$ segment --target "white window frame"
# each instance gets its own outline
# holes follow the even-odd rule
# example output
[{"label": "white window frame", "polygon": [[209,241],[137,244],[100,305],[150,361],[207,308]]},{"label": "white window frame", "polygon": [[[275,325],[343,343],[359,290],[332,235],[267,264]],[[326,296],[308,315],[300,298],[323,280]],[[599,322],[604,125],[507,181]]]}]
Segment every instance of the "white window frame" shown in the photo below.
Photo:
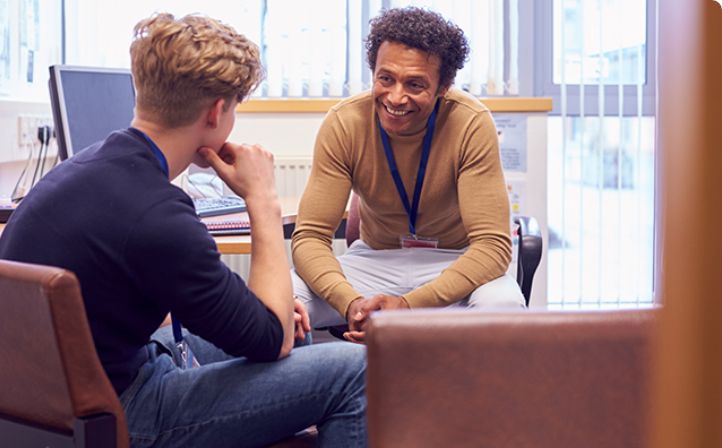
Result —
[{"label": "white window frame", "polygon": [[[533,41],[534,73],[534,95],[553,98],[553,108],[550,115],[560,115],[561,93],[560,85],[553,82],[553,0],[527,0],[533,8],[534,27],[520,27],[531,35],[525,38]],[[656,84],[654,67],[656,67],[656,0],[646,0],[647,5],[646,50],[646,81],[643,87],[642,116],[653,116],[655,112]],[[599,88],[597,84],[584,84],[584,115],[590,116],[599,114]],[[604,116],[618,116],[618,98],[619,86],[615,84],[604,85]],[[569,116],[582,116],[580,108],[580,89],[578,84],[567,83],[566,92],[568,108],[565,113]],[[623,85],[624,97],[623,116],[637,116],[636,85]]]}]

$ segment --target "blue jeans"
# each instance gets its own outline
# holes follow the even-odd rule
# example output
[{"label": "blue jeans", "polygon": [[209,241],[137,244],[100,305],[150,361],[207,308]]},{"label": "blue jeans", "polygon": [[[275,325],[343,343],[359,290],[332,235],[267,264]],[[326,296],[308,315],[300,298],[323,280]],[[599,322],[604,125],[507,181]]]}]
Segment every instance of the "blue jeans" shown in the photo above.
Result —
[{"label": "blue jeans", "polygon": [[169,326],[156,331],[147,347],[150,357],[147,363],[142,366],[132,384],[121,395],[120,399],[126,414],[132,447],[246,447],[267,445],[316,424],[319,432],[319,447],[365,447],[367,443],[365,411],[365,347],[342,342],[296,347],[289,356],[276,362],[258,363],[230,356],[201,338],[187,334],[186,339],[202,367],[190,369],[179,369],[171,358],[178,355]]}]

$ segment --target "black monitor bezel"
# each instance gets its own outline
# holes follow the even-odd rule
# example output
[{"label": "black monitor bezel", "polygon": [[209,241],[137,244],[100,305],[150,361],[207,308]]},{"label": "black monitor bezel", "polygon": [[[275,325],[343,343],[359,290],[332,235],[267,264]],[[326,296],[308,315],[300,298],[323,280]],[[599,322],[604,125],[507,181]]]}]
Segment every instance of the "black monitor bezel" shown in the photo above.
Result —
[{"label": "black monitor bezel", "polygon": [[135,100],[135,87],[132,81],[132,76],[129,69],[81,66],[58,64],[49,67],[50,77],[48,82],[49,86],[50,99],[58,151],[58,156],[61,161],[72,157],[75,153],[84,148],[74,148],[70,131],[68,119],[68,114],[66,106],[64,89],[62,81],[63,74],[69,72],[74,72],[112,74],[122,74],[130,76]]}]

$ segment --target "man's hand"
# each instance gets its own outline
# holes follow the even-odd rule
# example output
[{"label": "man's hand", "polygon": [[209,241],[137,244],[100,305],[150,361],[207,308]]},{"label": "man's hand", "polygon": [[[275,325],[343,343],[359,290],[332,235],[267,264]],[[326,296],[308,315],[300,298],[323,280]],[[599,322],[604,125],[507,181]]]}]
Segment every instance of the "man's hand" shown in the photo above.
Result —
[{"label": "man's hand", "polygon": [[361,311],[368,313],[369,315],[372,311],[379,310],[404,309],[410,309],[409,305],[403,297],[379,294],[372,297],[366,301]]},{"label": "man's hand", "polygon": [[310,320],[309,316],[305,307],[299,299],[295,297],[294,302],[294,320],[295,330],[294,335],[295,339],[301,341],[305,339],[307,333],[311,331]]},{"label": "man's hand", "polygon": [[344,338],[350,342],[363,343],[365,335],[365,329],[364,329],[366,321],[368,315],[363,311],[364,305],[368,299],[364,298],[358,298],[351,302],[347,310],[347,316],[346,316],[349,328],[349,331],[344,333]]},{"label": "man's hand", "polygon": [[373,311],[381,310],[400,309],[410,309],[409,305],[403,297],[379,294],[370,298],[362,298],[354,300],[349,306],[347,314],[347,319],[349,326],[349,331],[344,333],[344,338],[351,342],[360,343],[364,342],[368,318]]},{"label": "man's hand", "polygon": [[[295,318],[295,305],[290,299],[292,295],[292,287],[282,230],[281,207],[276,193],[274,176],[273,155],[257,145],[237,145],[226,142],[217,153],[212,148],[204,147],[198,149],[197,153],[205,159],[231,189],[245,200],[250,221],[253,228],[253,243],[251,247],[251,264],[247,284],[257,297],[278,319],[283,329],[283,341],[278,357],[282,358],[288,355],[292,350],[297,329]],[[296,311],[301,317],[302,328],[305,312]]]},{"label": "man's hand", "polygon": [[213,169],[226,184],[237,194],[245,199],[256,194],[266,195],[271,192],[275,197],[275,183],[274,176],[273,155],[258,145],[239,145],[227,142],[220,149],[217,154],[212,148],[203,147],[198,149],[198,153]]}]

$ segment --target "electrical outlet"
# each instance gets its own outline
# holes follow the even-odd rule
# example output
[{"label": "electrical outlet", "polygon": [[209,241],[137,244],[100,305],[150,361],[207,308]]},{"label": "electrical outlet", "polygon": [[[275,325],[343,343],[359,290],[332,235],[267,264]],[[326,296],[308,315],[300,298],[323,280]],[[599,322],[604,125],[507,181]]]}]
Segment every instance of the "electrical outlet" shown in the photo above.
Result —
[{"label": "electrical outlet", "polygon": [[22,114],[18,116],[18,146],[22,148],[33,147],[31,146],[39,144],[38,133],[38,129],[42,126],[50,126],[52,129],[53,123],[52,117],[45,115],[40,115]]}]

